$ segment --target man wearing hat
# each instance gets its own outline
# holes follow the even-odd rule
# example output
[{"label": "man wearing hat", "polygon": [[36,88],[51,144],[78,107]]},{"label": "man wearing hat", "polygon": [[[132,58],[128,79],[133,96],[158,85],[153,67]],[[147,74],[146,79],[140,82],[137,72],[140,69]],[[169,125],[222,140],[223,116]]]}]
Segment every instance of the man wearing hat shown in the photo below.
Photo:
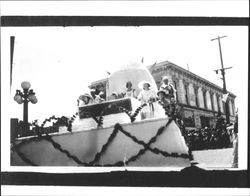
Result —
[{"label": "man wearing hat", "polygon": [[161,103],[165,105],[169,105],[170,104],[170,100],[166,98],[166,94],[164,90],[159,90],[157,93],[158,99]]},{"label": "man wearing hat", "polygon": [[93,104],[93,100],[92,96],[87,93],[84,94],[79,96],[78,102],[78,106],[81,106]]},{"label": "man wearing hat", "polygon": [[158,97],[158,101],[160,105],[162,105],[165,110],[165,111],[167,115],[170,115],[171,111],[171,104],[170,100],[166,97],[166,94],[164,90],[159,90],[157,93]]},{"label": "man wearing hat", "polygon": [[172,101],[175,101],[176,99],[176,90],[172,84],[170,82],[169,84],[169,79],[171,79],[167,76],[163,76],[162,80],[162,84],[159,89],[160,90],[164,91],[165,93],[166,98]]}]

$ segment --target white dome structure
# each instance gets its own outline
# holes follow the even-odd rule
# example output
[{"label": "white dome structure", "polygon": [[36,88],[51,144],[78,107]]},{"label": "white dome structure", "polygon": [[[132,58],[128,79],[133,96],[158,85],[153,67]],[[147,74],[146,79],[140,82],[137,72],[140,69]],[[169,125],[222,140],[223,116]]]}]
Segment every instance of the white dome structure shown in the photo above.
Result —
[{"label": "white dome structure", "polygon": [[109,96],[114,92],[120,93],[124,91],[126,88],[126,82],[131,81],[134,89],[135,89],[137,94],[139,94],[139,93],[142,89],[139,88],[138,85],[141,81],[146,81],[150,83],[151,85],[151,89],[155,90],[157,93],[157,86],[153,77],[149,71],[143,64],[136,62],[132,62],[122,67],[119,70],[111,74],[108,80],[107,96]]}]

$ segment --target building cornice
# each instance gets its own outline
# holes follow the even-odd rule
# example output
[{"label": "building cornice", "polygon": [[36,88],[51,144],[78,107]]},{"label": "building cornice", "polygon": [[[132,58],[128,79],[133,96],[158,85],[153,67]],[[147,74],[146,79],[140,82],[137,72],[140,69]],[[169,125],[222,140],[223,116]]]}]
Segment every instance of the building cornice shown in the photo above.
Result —
[{"label": "building cornice", "polygon": [[[184,77],[191,78],[194,80],[198,81],[205,86],[209,86],[211,88],[215,89],[220,92],[224,91],[223,90],[222,88],[215,84],[187,70],[175,64],[168,61],[163,61],[165,62],[162,62],[149,66],[148,67],[149,70],[152,71],[158,68],[163,68],[172,70],[176,72],[178,72],[184,76]],[[234,98],[236,97],[236,95],[228,91],[230,96]]]},{"label": "building cornice", "polygon": [[[198,106],[193,106],[181,103],[177,103],[179,106],[185,109],[191,109],[198,110],[210,113],[217,114],[218,114],[218,111],[211,110],[203,108],[197,107]],[[235,115],[231,115],[230,113],[230,117],[235,117]],[[222,115],[225,115],[225,112],[224,111],[220,113],[224,114]]]}]

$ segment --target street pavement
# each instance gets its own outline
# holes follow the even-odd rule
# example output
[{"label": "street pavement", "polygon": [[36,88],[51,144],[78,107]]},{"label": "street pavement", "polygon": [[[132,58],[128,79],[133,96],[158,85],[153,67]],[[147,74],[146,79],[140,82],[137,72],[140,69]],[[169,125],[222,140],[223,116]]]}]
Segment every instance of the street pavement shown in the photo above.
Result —
[{"label": "street pavement", "polygon": [[231,167],[233,148],[226,148],[222,149],[212,149],[208,150],[194,151],[192,152],[194,157],[194,162],[197,162],[197,166],[201,168],[212,169],[226,169],[231,168]]}]

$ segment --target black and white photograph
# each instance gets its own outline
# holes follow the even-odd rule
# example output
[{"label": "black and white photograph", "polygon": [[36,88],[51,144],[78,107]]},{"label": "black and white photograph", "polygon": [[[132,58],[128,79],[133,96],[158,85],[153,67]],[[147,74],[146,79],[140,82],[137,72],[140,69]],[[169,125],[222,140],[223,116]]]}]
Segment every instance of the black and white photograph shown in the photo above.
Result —
[{"label": "black and white photograph", "polygon": [[[145,179],[150,171],[171,180],[170,173],[175,172],[179,175],[185,172],[209,172],[209,187],[227,187],[230,180],[210,182],[214,177],[211,172],[217,172],[226,176],[223,172],[242,172],[231,182],[238,187],[246,187],[247,177],[244,172],[248,169],[248,77],[249,32],[246,20],[228,21],[232,25],[224,25],[208,20],[191,23],[184,25],[179,21],[171,23],[168,18],[156,20],[151,17],[139,21],[137,17],[117,19],[98,16],[91,18],[85,17],[76,19],[59,17],[45,19],[37,17],[30,18],[7,16],[2,20],[1,35],[1,157],[2,172],[13,173],[24,172],[23,178],[38,179],[40,174],[72,174],[71,179],[82,173],[89,175],[102,174],[113,172],[122,172],[135,172],[133,178],[136,182],[121,182],[117,181],[97,183],[90,182],[89,186],[128,186],[148,186],[135,179],[140,176],[137,172],[146,172]],[[168,181],[165,186],[163,182],[158,186],[185,187],[185,184],[175,184]],[[86,180],[82,183],[70,181],[71,186],[81,186]],[[202,186],[205,182],[199,182],[200,176],[195,181]],[[7,181],[11,182],[11,176],[6,176]],[[26,179],[29,185],[34,184]],[[45,185],[53,185],[45,181]],[[21,182],[17,178],[15,183]],[[152,182],[151,186],[157,186]]]}]

